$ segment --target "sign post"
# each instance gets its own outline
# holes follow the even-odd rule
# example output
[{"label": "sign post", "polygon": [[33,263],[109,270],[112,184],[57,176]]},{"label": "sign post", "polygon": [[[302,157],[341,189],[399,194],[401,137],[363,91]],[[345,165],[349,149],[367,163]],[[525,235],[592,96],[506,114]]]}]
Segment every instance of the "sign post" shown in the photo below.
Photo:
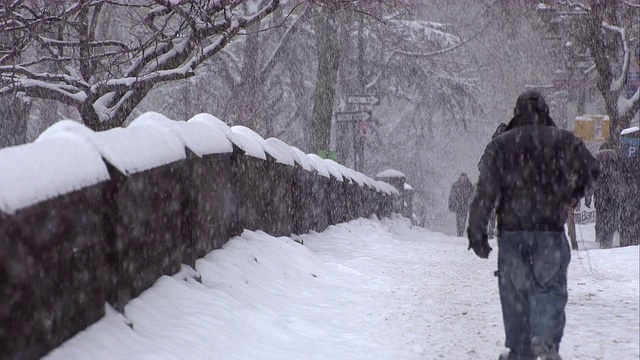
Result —
[{"label": "sign post", "polygon": [[371,117],[371,111],[364,110],[366,111],[357,111],[339,112],[335,113],[336,122],[359,122],[368,121]]},{"label": "sign post", "polygon": [[364,139],[368,134],[370,129],[372,114],[372,106],[379,106],[379,100],[376,96],[368,94],[350,94],[346,96],[346,101],[349,111],[340,112],[334,113],[335,121],[339,124],[348,125],[349,123],[353,136],[354,169],[358,171],[358,163],[362,163],[364,150]]},{"label": "sign post", "polygon": [[368,105],[370,106],[379,105],[379,99],[376,97],[372,95],[357,95],[353,94],[355,95],[348,95],[347,98],[347,103],[351,104],[362,105]]}]

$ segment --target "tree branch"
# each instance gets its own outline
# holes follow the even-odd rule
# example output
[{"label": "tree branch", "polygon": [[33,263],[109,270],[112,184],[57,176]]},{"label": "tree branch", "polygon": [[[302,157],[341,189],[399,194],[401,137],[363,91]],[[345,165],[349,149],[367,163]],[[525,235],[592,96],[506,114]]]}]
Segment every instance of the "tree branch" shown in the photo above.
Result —
[{"label": "tree branch", "polygon": [[291,25],[286,31],[281,38],[276,48],[268,59],[265,63],[260,71],[260,81],[264,82],[273,69],[275,62],[280,60],[284,50],[282,49],[288,44],[286,42],[297,27],[302,21],[310,11],[309,10],[310,8],[308,4],[298,17]]},{"label": "tree branch", "polygon": [[71,86],[61,85],[53,85],[45,81],[30,79],[7,79],[6,77],[2,76],[0,80],[7,80],[11,81],[11,85],[0,88],[0,94],[6,94],[16,92],[23,92],[30,97],[54,100],[58,101],[70,106],[76,106],[81,103],[86,99],[85,93]]},{"label": "tree branch", "polygon": [[455,50],[465,45],[476,38],[479,35],[484,32],[490,23],[486,23],[484,27],[474,34],[469,38],[453,46],[443,49],[427,53],[418,53],[399,50],[393,50],[388,56],[384,63],[386,65],[396,55],[400,55],[408,57],[419,57],[424,58],[437,56],[445,54]]},{"label": "tree branch", "polygon": [[[119,125],[155,85],[163,82],[184,79],[194,75],[197,68],[225,47],[241,30],[260,21],[278,7],[280,0],[264,0],[255,12],[248,14],[238,7],[248,0],[195,1],[143,0],[76,0],[64,5],[56,4],[37,5],[36,2],[15,1],[11,10],[0,5],[0,18],[25,45],[15,49],[19,42],[14,41],[13,48],[0,48],[0,77],[0,93],[22,91],[33,97],[56,100],[78,108],[83,120],[95,128],[102,128],[101,122],[111,122],[113,127]],[[102,34],[97,34],[101,17],[112,7],[136,9],[125,20],[132,20],[122,24],[129,28],[129,33],[119,37],[101,38]],[[46,51],[46,56],[32,57],[18,64],[12,63],[27,50],[43,53],[38,47]],[[55,66],[61,69],[55,73],[41,72],[42,64]],[[46,36],[53,31],[55,36]]]},{"label": "tree branch", "polygon": [[618,32],[622,40],[623,44],[623,52],[624,52],[622,73],[618,79],[611,82],[611,91],[616,92],[622,91],[622,89],[625,83],[627,78],[630,60],[628,41],[626,37],[626,31],[624,28],[611,25],[603,21],[602,24],[603,27],[609,30]]}]

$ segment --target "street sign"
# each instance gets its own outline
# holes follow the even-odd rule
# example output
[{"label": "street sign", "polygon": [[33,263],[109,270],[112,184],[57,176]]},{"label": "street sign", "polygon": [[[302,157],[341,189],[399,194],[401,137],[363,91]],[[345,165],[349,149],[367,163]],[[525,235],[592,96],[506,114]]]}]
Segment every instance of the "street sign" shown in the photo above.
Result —
[{"label": "street sign", "polygon": [[335,118],[337,122],[357,122],[368,121],[371,117],[371,111],[352,111],[350,112],[339,112],[335,113]]},{"label": "street sign", "polygon": [[367,137],[369,134],[371,126],[371,122],[369,121],[363,121],[358,123],[360,137]]},{"label": "street sign", "polygon": [[376,97],[372,95],[357,95],[353,94],[355,95],[348,95],[347,98],[347,103],[351,104],[368,105],[379,105],[379,99]]}]

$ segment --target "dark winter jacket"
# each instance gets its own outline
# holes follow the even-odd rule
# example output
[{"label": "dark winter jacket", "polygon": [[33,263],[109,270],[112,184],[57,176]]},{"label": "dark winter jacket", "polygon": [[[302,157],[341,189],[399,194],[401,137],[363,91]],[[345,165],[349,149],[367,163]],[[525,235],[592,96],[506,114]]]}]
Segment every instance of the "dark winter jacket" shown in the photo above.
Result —
[{"label": "dark winter jacket", "polygon": [[490,142],[485,149],[481,163],[480,176],[475,196],[471,205],[469,228],[470,235],[484,234],[495,201],[497,200],[498,229],[509,231],[563,231],[570,206],[575,200],[584,196],[586,190],[598,176],[599,170],[598,162],[589,152],[582,141],[569,132],[557,128],[546,112],[518,112],[507,126],[507,131]]},{"label": "dark winter jacket", "polygon": [[[492,136],[492,140],[496,138],[498,136],[506,132],[508,124],[500,123]],[[481,158],[477,166],[479,172],[482,167],[483,158],[481,156]]]},{"label": "dark winter jacket", "polygon": [[448,205],[449,211],[457,213],[465,213],[465,215],[468,210],[473,196],[474,187],[470,180],[466,177],[461,177],[453,184],[450,191]]}]

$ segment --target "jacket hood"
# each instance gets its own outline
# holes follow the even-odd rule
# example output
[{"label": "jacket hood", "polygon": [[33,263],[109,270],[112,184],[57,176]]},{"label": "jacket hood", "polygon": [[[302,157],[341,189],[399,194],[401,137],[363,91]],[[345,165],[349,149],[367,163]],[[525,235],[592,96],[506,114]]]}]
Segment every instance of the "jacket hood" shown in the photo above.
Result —
[{"label": "jacket hood", "polygon": [[504,133],[507,129],[507,124],[504,123],[500,123],[496,129],[493,135],[492,134],[492,139],[494,139],[498,136]]},{"label": "jacket hood", "polygon": [[506,131],[507,131],[519,126],[530,125],[541,125],[546,126],[557,127],[551,117],[547,114],[543,112],[528,112],[519,114],[513,117],[507,126]]}]

